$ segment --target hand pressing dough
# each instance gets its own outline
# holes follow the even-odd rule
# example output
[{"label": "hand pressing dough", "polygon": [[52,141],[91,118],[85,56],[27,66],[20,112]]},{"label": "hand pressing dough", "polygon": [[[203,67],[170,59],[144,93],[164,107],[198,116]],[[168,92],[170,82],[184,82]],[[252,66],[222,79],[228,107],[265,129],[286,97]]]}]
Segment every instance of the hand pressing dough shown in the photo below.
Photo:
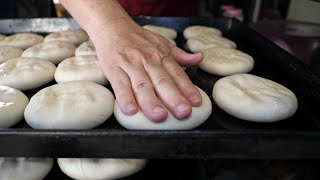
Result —
[{"label": "hand pressing dough", "polygon": [[10,59],[20,57],[23,52],[24,51],[20,48],[14,47],[12,46],[0,45],[0,64]]},{"label": "hand pressing dough", "polygon": [[204,58],[198,65],[199,68],[204,71],[213,74],[221,76],[227,76],[235,74],[244,73],[250,72],[254,66],[254,62],[253,58],[249,55],[245,53],[235,49],[227,48],[221,48],[217,47],[215,48],[211,48],[203,50]]},{"label": "hand pressing dough", "polygon": [[134,174],[143,169],[147,161],[143,159],[99,159],[77,158],[58,158],[58,164],[62,172],[63,172],[70,177],[74,179],[81,180],[110,180],[123,178]]},{"label": "hand pressing dough", "polygon": [[298,107],[298,102],[294,93],[287,88],[273,81],[249,74],[238,74],[226,77],[225,77],[217,81],[214,86],[212,95],[214,100],[219,107],[232,116],[245,120],[257,122],[272,122],[285,119],[293,115],[296,111]]},{"label": "hand pressing dough", "polygon": [[23,52],[22,57],[34,57],[49,61],[53,63],[53,64],[57,64],[61,62],[63,60],[70,57],[74,56],[76,47],[71,43],[69,42],[57,41],[53,41],[51,42],[46,42],[35,45],[27,49]]},{"label": "hand pressing dough", "polygon": [[236,44],[232,41],[226,38],[221,37],[217,36],[216,36],[201,35],[194,37],[187,40],[187,46],[191,52],[195,53],[203,51],[205,49],[211,48],[214,47],[219,47],[232,48],[236,48]]},{"label": "hand pressing dough", "polygon": [[73,43],[75,46],[79,46],[82,43],[89,40],[89,38],[87,34],[82,30],[67,30],[65,31],[55,32],[50,34],[45,37],[44,42],[55,41],[65,41]]},{"label": "hand pressing dough", "polygon": [[16,89],[23,90],[21,91],[37,88],[48,83],[54,79],[54,73],[56,68],[55,65],[48,61],[46,61],[36,58],[31,58],[22,57],[18,58],[11,59],[0,65],[0,85],[8,86]]},{"label": "hand pressing dough", "polygon": [[24,111],[29,101],[29,100],[25,94],[24,94],[20,91],[16,89],[5,86],[0,86],[0,128],[7,128],[12,126],[19,122],[19,121],[23,119],[24,115]]},{"label": "hand pressing dough", "polygon": [[98,126],[106,121],[113,113],[114,97],[110,90],[100,85],[86,81],[75,81],[57,84],[56,84],[41,90],[32,97],[24,112],[24,116],[27,123],[34,129],[90,129]]},{"label": "hand pressing dough", "polygon": [[75,52],[75,56],[91,55],[97,56],[95,55],[97,55],[96,52],[94,45],[91,41],[86,41],[76,48]]},{"label": "hand pressing dough", "polygon": [[195,26],[190,26],[186,28],[183,32],[184,37],[185,39],[189,39],[196,36],[200,35],[215,36],[221,36],[222,34],[222,32],[218,29],[212,27],[197,25],[193,25]]},{"label": "hand pressing dough", "polygon": [[173,40],[176,39],[177,35],[177,32],[173,29],[161,26],[151,25],[144,25],[143,28],[150,31],[154,33]]},{"label": "hand pressing dough", "polygon": [[0,41],[0,45],[4,45],[17,47],[23,49],[27,49],[27,48],[39,43],[43,42],[44,38],[43,36],[37,34],[29,33],[19,33],[17,34],[16,34],[8,36],[2,40]]},{"label": "hand pressing dough", "polygon": [[0,160],[0,179],[3,180],[41,180],[45,178],[48,173],[49,173],[53,166],[53,159],[49,158],[25,158],[21,157],[17,158],[5,157],[1,157]]},{"label": "hand pressing dough", "polygon": [[120,108],[116,101],[114,109],[114,114],[118,122],[124,127],[128,129],[135,130],[150,130],[148,129],[157,130],[185,130],[192,129],[200,125],[207,120],[211,113],[212,109],[212,105],[210,100],[207,94],[202,90],[198,88],[202,96],[202,104],[198,107],[192,107],[192,114],[188,117],[182,120],[177,120],[169,111],[168,118],[163,122],[159,123],[155,123],[150,120],[145,116],[140,109],[136,114],[130,116],[123,113]]},{"label": "hand pressing dough", "polygon": [[108,81],[101,69],[98,60],[96,56],[79,56],[75,57],[72,57],[65,60],[60,63],[57,68],[55,74],[55,79],[58,83],[71,81],[84,80],[94,82],[99,84],[104,85],[108,84]]},{"label": "hand pressing dough", "polygon": [[2,34],[0,34],[0,41],[3,40],[6,36]]}]

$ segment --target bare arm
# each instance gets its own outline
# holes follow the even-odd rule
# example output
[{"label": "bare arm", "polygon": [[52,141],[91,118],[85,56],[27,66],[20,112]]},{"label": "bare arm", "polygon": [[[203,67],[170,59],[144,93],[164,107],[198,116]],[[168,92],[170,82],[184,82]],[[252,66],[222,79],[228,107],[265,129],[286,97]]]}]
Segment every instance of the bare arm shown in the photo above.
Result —
[{"label": "bare arm", "polygon": [[[116,0],[59,0],[77,21],[88,33],[96,48],[99,61],[106,76],[110,82],[115,93],[116,98],[122,111],[129,115],[135,114],[140,108],[148,118],[156,122],[163,121],[167,116],[167,111],[163,106],[164,105],[176,118],[182,119],[190,115],[193,106],[199,106],[202,100],[199,92],[179,65],[187,66],[195,64],[201,61],[203,57],[202,53],[194,54],[189,54],[171,44],[164,38],[145,30],[135,23]],[[162,101],[163,105],[159,101],[158,98]]]}]

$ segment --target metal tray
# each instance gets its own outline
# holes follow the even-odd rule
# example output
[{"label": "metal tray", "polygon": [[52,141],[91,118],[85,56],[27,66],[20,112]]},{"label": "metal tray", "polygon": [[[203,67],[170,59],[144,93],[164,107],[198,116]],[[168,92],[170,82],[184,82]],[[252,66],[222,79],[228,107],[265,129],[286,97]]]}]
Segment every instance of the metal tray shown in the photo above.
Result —
[{"label": "metal tray", "polygon": [[[35,130],[30,128],[23,121],[14,127],[7,129],[0,129],[0,156],[76,157],[115,158],[149,158],[202,159],[215,158],[260,159],[268,158],[285,159],[320,158],[320,140],[319,123],[320,115],[318,108],[320,104],[320,74],[312,71],[293,56],[280,48],[251,29],[246,25],[231,19],[216,19],[204,17],[133,17],[141,25],[150,24],[166,26],[178,30],[177,43],[179,47],[185,47],[185,41],[182,36],[183,29],[191,25],[199,24],[216,27],[222,31],[224,36],[236,42],[239,49],[253,56],[255,60],[255,67],[250,73],[276,81],[292,90],[297,96],[299,103],[299,108],[295,115],[283,121],[272,123],[256,123],[240,120],[225,113],[212,101],[213,111],[209,119],[199,127],[192,130],[178,131],[165,130],[161,131],[137,131],[127,130],[120,126],[113,116],[102,125],[92,130]],[[45,34],[56,31],[80,27],[71,19],[20,19],[0,20],[0,33],[9,34],[21,32],[31,32]],[[214,84],[220,77],[208,74],[194,67],[189,67],[186,71],[193,82],[207,93],[211,97],[212,88]],[[31,96],[39,89],[24,92]]]}]

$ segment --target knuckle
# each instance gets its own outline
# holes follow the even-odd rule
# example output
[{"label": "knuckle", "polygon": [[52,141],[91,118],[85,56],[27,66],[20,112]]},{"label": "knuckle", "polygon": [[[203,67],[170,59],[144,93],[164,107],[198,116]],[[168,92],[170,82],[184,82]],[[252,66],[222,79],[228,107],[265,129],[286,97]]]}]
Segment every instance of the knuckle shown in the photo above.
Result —
[{"label": "knuckle", "polygon": [[155,84],[158,86],[160,86],[164,84],[167,84],[172,82],[172,79],[171,78],[166,76],[167,77],[162,77],[158,79],[157,80]]},{"label": "knuckle", "polygon": [[140,90],[148,88],[148,89],[153,88],[153,87],[152,83],[146,80],[142,80],[144,81],[138,81],[135,85],[134,87],[135,91],[140,91]]}]

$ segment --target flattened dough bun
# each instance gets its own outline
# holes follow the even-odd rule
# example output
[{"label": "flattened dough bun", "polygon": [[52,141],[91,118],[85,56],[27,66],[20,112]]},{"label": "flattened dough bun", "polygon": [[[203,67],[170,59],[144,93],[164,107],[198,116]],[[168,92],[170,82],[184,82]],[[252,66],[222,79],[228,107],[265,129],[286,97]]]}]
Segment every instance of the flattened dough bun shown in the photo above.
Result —
[{"label": "flattened dough bun", "polygon": [[19,121],[23,119],[24,115],[24,111],[29,101],[29,100],[25,94],[24,94],[20,91],[16,89],[5,86],[0,86],[0,128],[7,128],[12,126],[19,122]]},{"label": "flattened dough bun", "polygon": [[5,45],[17,47],[23,49],[27,49],[27,48],[39,43],[43,42],[44,38],[43,36],[37,34],[29,33],[19,33],[17,34],[11,35],[6,37],[2,40],[0,41],[0,45]]},{"label": "flattened dough bun", "polygon": [[240,119],[257,122],[273,122],[285,119],[293,115],[296,111],[298,107],[298,101],[294,93],[287,88],[273,81],[249,74],[238,74],[226,77],[225,77],[217,81],[214,86],[212,95],[214,100],[219,107],[229,114]]},{"label": "flattened dough bun", "polygon": [[55,32],[50,34],[45,37],[44,42],[55,41],[65,41],[73,43],[76,47],[78,46],[82,43],[89,40],[89,38],[85,31],[81,30],[67,30],[65,31]]},{"label": "flattened dough bun", "polygon": [[20,57],[23,52],[24,51],[20,48],[14,47],[12,46],[0,45],[0,64],[10,59]]},{"label": "flattened dough bun", "polygon": [[147,161],[143,159],[99,159],[77,158],[58,158],[58,164],[62,172],[63,172],[70,177],[74,179],[81,180],[111,180],[123,178],[134,174],[143,169]]},{"label": "flattened dough bun", "polygon": [[53,159],[51,158],[28,158],[20,157],[16,158],[10,157],[0,157],[0,179],[3,180],[40,180],[44,179],[51,170],[53,166]]},{"label": "flattened dough bun", "polygon": [[189,39],[196,36],[200,35],[217,36],[222,36],[222,32],[218,29],[212,27],[199,25],[193,25],[195,26],[190,26],[186,28],[183,32],[183,35],[185,39]]},{"label": "flattened dough bun", "polygon": [[61,62],[63,60],[70,57],[74,56],[76,47],[71,43],[69,42],[57,41],[53,41],[51,42],[46,42],[35,45],[27,49],[23,52],[22,57],[34,57],[49,61],[53,63],[53,64],[57,64]]},{"label": "flattened dough bun", "polygon": [[174,29],[166,27],[153,25],[144,25],[143,28],[150,31],[154,33],[173,40],[176,39],[177,35],[177,33]]},{"label": "flattened dough bun", "polygon": [[199,36],[196,36],[187,40],[187,46],[191,52],[196,53],[203,51],[205,49],[206,49],[214,47],[236,48],[236,43],[226,38],[217,36],[201,35],[197,35]]},{"label": "flattened dough bun", "polygon": [[91,41],[86,41],[76,48],[75,52],[75,56],[91,55],[97,56],[95,55],[97,55],[96,52],[94,45]]},{"label": "flattened dough bun", "polygon": [[204,58],[198,65],[198,67],[202,70],[211,74],[213,74],[221,76],[227,76],[235,74],[245,73],[249,72],[253,69],[254,63],[254,62],[253,58],[249,55],[241,51],[235,49],[227,48],[221,48],[215,47],[217,48],[211,48],[203,50]]},{"label": "flattened dough bun", "polygon": [[114,97],[110,90],[98,84],[86,81],[74,81],[64,83],[56,84],[43,89],[36,93],[31,99],[25,110],[24,115],[26,121],[33,129],[90,129],[98,126],[106,121],[113,113]]},{"label": "flattened dough bun", "polygon": [[136,114],[130,116],[123,113],[119,107],[117,102],[115,103],[114,114],[118,122],[124,127],[128,129],[137,130],[150,130],[148,129],[157,130],[185,130],[192,129],[199,126],[207,120],[210,115],[212,111],[212,106],[211,101],[206,93],[202,89],[198,88],[202,96],[202,103],[200,106],[192,108],[192,114],[188,117],[182,120],[177,120],[169,111],[168,118],[164,121],[160,123],[155,123],[148,119],[140,109]]},{"label": "flattened dough bun", "polygon": [[54,73],[56,68],[55,65],[48,61],[46,61],[36,58],[31,58],[22,57],[18,58],[11,59],[0,65],[0,85],[8,86],[22,91],[37,88],[48,83],[54,79]]},{"label": "flattened dough bun", "polygon": [[55,79],[57,83],[65,82],[81,80],[84,80],[94,82],[99,84],[104,85],[108,84],[108,81],[101,69],[98,60],[96,56],[75,56],[77,57],[72,57],[65,60],[60,63],[57,68],[55,74]]}]

